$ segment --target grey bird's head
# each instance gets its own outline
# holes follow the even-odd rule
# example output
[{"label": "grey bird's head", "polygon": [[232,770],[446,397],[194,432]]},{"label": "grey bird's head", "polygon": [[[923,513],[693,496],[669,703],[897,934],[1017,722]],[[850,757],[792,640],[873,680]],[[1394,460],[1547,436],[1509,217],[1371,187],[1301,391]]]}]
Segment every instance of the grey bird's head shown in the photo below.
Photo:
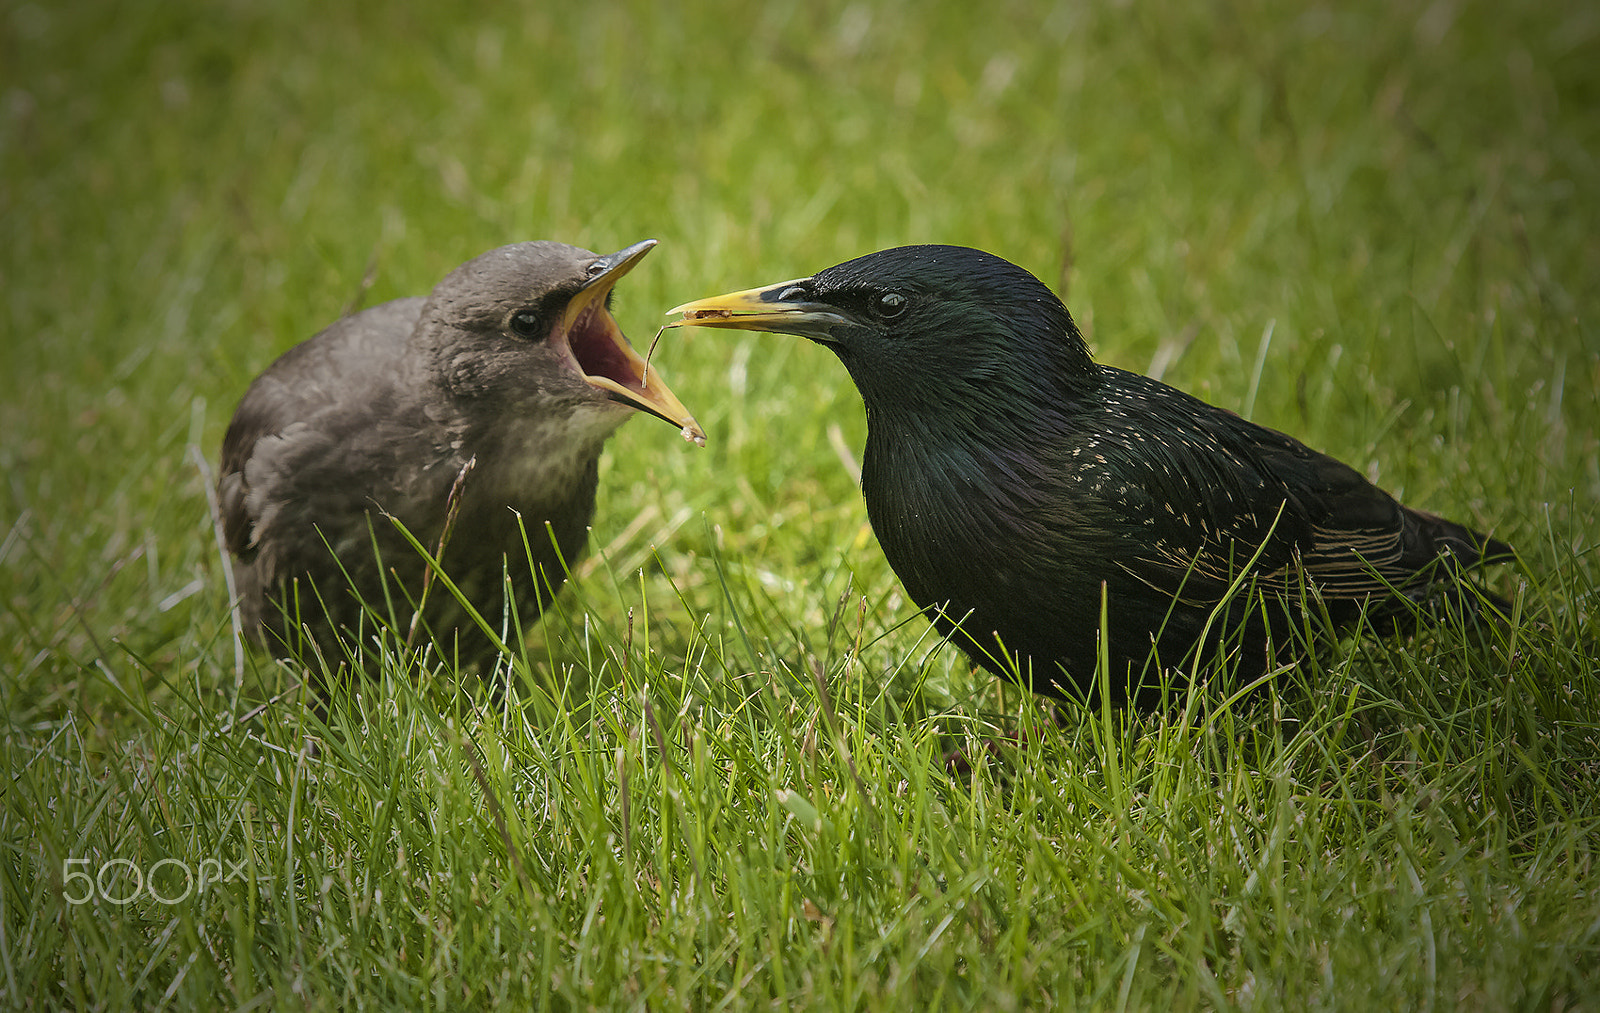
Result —
[{"label": "grey bird's head", "polygon": [[553,241],[524,242],[493,249],[453,270],[429,295],[411,341],[423,367],[460,407],[470,412],[517,415],[568,413],[580,427],[610,431],[626,419],[629,410],[646,411],[679,427],[686,439],[704,444],[704,432],[655,370],[647,368],[609,312],[614,285],[655,246],[655,240],[646,240],[607,256]]}]

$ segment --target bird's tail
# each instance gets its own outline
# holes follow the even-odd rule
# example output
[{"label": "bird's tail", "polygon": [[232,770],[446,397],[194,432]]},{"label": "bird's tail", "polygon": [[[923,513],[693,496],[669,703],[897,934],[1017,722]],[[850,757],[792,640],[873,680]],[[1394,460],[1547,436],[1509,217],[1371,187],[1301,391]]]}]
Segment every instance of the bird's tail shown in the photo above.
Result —
[{"label": "bird's tail", "polygon": [[1516,552],[1510,544],[1434,514],[1406,507],[1410,529],[1407,550],[1415,576],[1400,589],[1402,596],[1436,619],[1453,614],[1469,622],[1496,613],[1503,620],[1510,615],[1511,603],[1504,598],[1468,580],[1465,573],[1485,566],[1516,561]]},{"label": "bird's tail", "polygon": [[1414,544],[1430,557],[1453,556],[1460,567],[1469,568],[1516,561],[1515,551],[1509,544],[1455,522],[1424,511],[1406,508],[1417,536]]}]

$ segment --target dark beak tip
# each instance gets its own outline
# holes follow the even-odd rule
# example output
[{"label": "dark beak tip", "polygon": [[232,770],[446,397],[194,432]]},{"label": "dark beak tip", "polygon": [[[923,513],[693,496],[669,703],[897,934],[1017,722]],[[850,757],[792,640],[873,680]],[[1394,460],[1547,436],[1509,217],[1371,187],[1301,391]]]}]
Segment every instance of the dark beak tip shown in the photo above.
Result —
[{"label": "dark beak tip", "polygon": [[622,263],[634,261],[646,254],[659,244],[659,240],[652,238],[642,240],[614,253],[605,259],[617,263]]},{"label": "dark beak tip", "polygon": [[584,289],[607,283],[613,284],[630,271],[647,254],[660,242],[655,239],[646,239],[611,254],[598,257],[590,267],[591,274],[584,284]]}]

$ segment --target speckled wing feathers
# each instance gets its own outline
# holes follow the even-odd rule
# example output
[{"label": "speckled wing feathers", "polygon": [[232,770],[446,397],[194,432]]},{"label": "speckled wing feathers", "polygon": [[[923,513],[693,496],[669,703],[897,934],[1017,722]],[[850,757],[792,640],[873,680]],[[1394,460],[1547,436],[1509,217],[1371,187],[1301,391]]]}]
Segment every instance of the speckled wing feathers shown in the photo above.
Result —
[{"label": "speckled wing feathers", "polygon": [[1113,424],[1087,439],[1094,465],[1102,456],[1122,493],[1105,501],[1122,530],[1142,533],[1138,554],[1117,557],[1119,567],[1154,589],[1197,602],[1218,601],[1249,561],[1257,587],[1289,593],[1301,574],[1326,597],[1346,600],[1389,595],[1398,587],[1430,579],[1433,563],[1449,554],[1466,566],[1477,562],[1486,548],[1509,552],[1504,547],[1461,526],[1403,506],[1350,467],[1279,432],[1249,422],[1149,379],[1119,372],[1116,398],[1142,401],[1138,409],[1172,420],[1158,440]]}]

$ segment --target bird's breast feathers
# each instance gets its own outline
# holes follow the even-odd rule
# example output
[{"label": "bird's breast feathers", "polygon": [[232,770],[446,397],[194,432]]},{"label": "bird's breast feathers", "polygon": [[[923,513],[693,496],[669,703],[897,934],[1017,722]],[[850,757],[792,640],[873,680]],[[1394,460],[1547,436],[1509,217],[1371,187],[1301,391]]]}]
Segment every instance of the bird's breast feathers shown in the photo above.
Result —
[{"label": "bird's breast feathers", "polygon": [[559,491],[592,479],[600,449],[607,438],[628,418],[628,413],[611,410],[608,404],[594,409],[584,407],[563,415],[512,419],[481,440],[469,441],[460,452],[463,457],[476,456],[476,482],[482,487],[495,487],[514,501],[560,499]]}]

